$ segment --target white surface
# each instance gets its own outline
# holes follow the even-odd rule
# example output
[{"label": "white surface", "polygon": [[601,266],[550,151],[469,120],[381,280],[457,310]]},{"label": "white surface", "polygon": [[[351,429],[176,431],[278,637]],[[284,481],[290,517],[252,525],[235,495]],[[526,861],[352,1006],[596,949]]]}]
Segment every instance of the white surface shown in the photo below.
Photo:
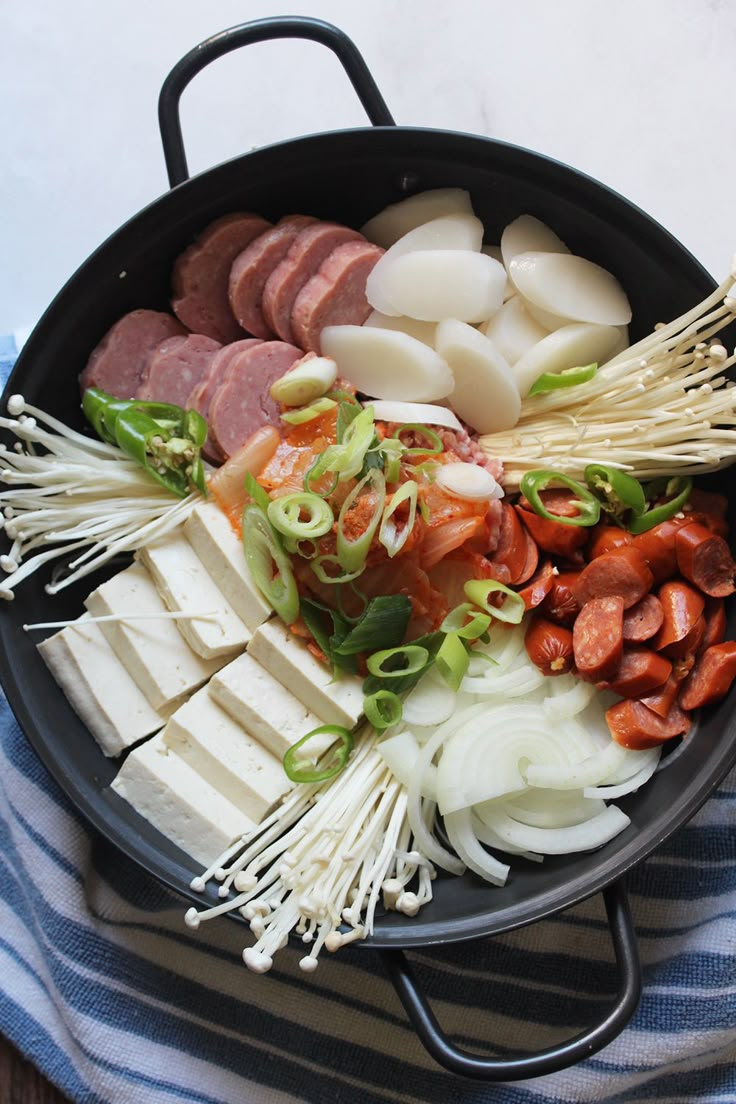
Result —
[{"label": "white surface", "polygon": [[[736,244],[732,196],[736,162],[731,105],[733,62],[736,45],[736,6],[724,0],[558,0],[526,0],[521,4],[466,0],[450,5],[439,0],[293,0],[287,5],[268,0],[222,0],[215,6],[192,0],[124,0],[12,3],[4,0],[0,52],[0,123],[5,161],[0,179],[0,333],[33,322],[74,269],[114,228],[167,188],[155,117],[158,89],[171,66],[200,39],[245,20],[281,14],[311,14],[340,24],[359,46],[398,123],[475,132],[517,143],[554,156],[606,182],[654,215],[719,276],[725,273]],[[273,42],[230,55],[198,76],[183,97],[183,124],[193,172],[256,146],[303,133],[364,124],[363,113],[333,55],[312,42]]]}]

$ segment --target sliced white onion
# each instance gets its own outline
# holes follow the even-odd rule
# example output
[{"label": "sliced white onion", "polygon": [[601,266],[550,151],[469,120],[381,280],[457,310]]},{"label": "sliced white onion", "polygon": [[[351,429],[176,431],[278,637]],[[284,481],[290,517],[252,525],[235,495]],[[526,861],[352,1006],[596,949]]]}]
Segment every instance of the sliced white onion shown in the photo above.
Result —
[{"label": "sliced white onion", "polygon": [[367,395],[381,399],[417,402],[431,402],[449,395],[454,385],[453,375],[445,360],[434,350],[404,333],[360,326],[330,326],[321,331],[321,345],[323,352],[335,360],[340,374]]},{"label": "sliced white onion", "polygon": [[564,370],[593,363],[602,364],[619,341],[619,330],[614,326],[607,326],[588,323],[571,323],[549,334],[525,353],[512,368],[522,397],[526,396],[533,383],[544,373],[558,373]]},{"label": "sliced white onion", "polygon": [[486,805],[481,814],[483,820],[502,840],[517,847],[543,854],[567,854],[571,852],[592,850],[606,843],[630,825],[630,818],[615,806],[606,807],[602,812],[581,824],[560,828],[538,828],[521,824],[499,810],[492,810]]},{"label": "sliced white onion", "polygon": [[374,309],[363,324],[364,326],[395,330],[402,332],[434,348],[437,324],[433,322],[426,322],[404,316],[393,316],[384,314]]},{"label": "sliced white onion", "polygon": [[491,813],[499,809],[517,822],[538,828],[552,828],[569,827],[586,821],[597,815],[605,809],[603,800],[587,799],[581,790],[549,790],[531,789],[509,801],[492,803],[489,807]]},{"label": "sliced white onion", "polygon": [[501,307],[506,279],[505,271],[497,261],[479,252],[464,248],[416,249],[393,258],[387,253],[373,269],[366,285],[366,294],[371,305],[388,313],[405,315],[415,319],[438,322],[449,318],[475,324],[488,319]]},{"label": "sliced white onion", "polygon": [[405,402],[378,400],[372,403],[375,418],[382,421],[398,423],[411,423],[425,425],[437,425],[457,431],[463,431],[462,424],[452,410],[443,406],[426,403]]},{"label": "sliced white onion", "polygon": [[[433,761],[435,755],[454,728],[454,718],[438,728],[433,735],[422,748],[416,762],[416,766],[407,786],[407,815],[414,839],[414,845],[427,860],[451,873],[458,875],[462,874],[465,868],[463,862],[441,845],[429,829],[425,817],[425,802],[422,796],[423,778],[424,773]],[[430,807],[434,808],[434,803],[429,802]]]},{"label": "sliced white onion", "polygon": [[628,781],[646,767],[653,763],[655,768],[658,766],[662,752],[662,746],[644,750],[637,751],[623,761],[619,768],[609,775],[605,782],[605,786],[611,786]]},{"label": "sliced white onion", "polygon": [[583,760],[566,766],[550,762],[530,763],[526,773],[526,779],[530,786],[558,789],[578,789],[598,785],[609,778],[621,765],[628,755],[635,754],[610,740],[606,747],[600,748]]},{"label": "sliced white onion", "polygon": [[500,886],[505,885],[510,868],[484,850],[473,832],[470,810],[465,809],[444,816],[444,823],[448,838],[457,853],[469,869],[473,870],[486,880]]},{"label": "sliced white onion", "polygon": [[388,206],[364,224],[361,231],[368,240],[386,249],[390,248],[398,239],[422,224],[440,217],[453,214],[473,214],[470,196],[467,191],[457,188],[443,188],[430,190],[413,195]]},{"label": "sliced white onion", "polygon": [[657,756],[644,765],[633,775],[628,779],[615,785],[609,785],[584,788],[583,793],[586,798],[600,798],[606,800],[612,800],[638,790],[656,771],[659,757]]},{"label": "sliced white onion", "polygon": [[453,408],[462,419],[480,433],[490,433],[512,428],[518,420],[521,407],[519,389],[514,374],[504,359],[489,340],[472,327],[460,321],[446,320],[437,327],[436,350],[449,366],[454,377],[454,388],[451,399]]},{"label": "sliced white onion", "polygon": [[431,668],[414,689],[408,694],[403,703],[403,721],[409,725],[425,726],[442,724],[452,716],[456,707],[457,695],[435,669]]},{"label": "sliced white onion", "polygon": [[[395,777],[407,788],[417,765],[421,748],[413,734],[407,730],[383,739],[376,744],[377,750]],[[430,763],[422,772],[421,795],[436,802],[437,798],[436,787],[437,767]]]},{"label": "sliced white onion", "polygon": [[514,296],[505,303],[481,330],[493,343],[507,362],[512,365],[531,348],[545,337],[549,331],[539,324],[527,310],[523,301],[519,296]]},{"label": "sliced white onion", "polygon": [[505,227],[501,239],[501,251],[504,263],[508,271],[513,260],[517,255],[528,252],[570,253],[568,247],[547,225],[532,215],[526,214],[520,216]]},{"label": "sliced white onion", "polygon": [[499,850],[525,858],[531,861],[539,863],[543,862],[543,856],[532,852],[526,851],[504,842],[498,835],[478,818],[474,811],[471,811],[471,824],[474,835],[482,843]]},{"label": "sliced white onion", "polygon": [[443,252],[448,251],[468,251],[478,255],[482,243],[483,225],[473,214],[455,214],[434,219],[417,226],[394,243],[379,260],[370,273],[366,282],[366,297],[371,306],[382,313],[396,316],[409,314],[413,317],[422,317],[406,310],[392,300],[395,280],[391,281],[390,275],[397,260],[406,255],[421,251]]},{"label": "sliced white onion", "polygon": [[515,256],[510,264],[510,276],[521,295],[528,301],[553,314],[573,320],[615,326],[629,324],[632,314],[630,304],[622,287],[612,274],[598,265],[584,258],[563,253],[527,252]]},{"label": "sliced white onion", "polygon": [[[578,715],[586,708],[596,695],[596,690],[593,684],[569,676],[573,685],[567,685],[563,691],[559,693],[557,685],[554,689],[558,692],[549,695],[543,702],[543,709],[546,716],[551,720],[560,720]],[[559,683],[565,676],[553,679],[554,683]]]},{"label": "sliced white onion", "polygon": [[442,466],[437,473],[435,483],[448,493],[453,496],[471,501],[487,501],[503,498],[503,490],[488,470],[475,463],[463,462],[452,462]]}]

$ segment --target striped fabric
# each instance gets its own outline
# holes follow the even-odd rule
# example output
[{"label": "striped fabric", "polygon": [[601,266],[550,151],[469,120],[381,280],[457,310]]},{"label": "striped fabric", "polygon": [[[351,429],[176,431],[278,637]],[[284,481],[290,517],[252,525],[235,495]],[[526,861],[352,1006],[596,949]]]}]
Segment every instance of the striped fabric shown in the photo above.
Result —
[{"label": "striped fabric", "polygon": [[[182,921],[186,906],[83,824],[24,739],[4,700],[0,698],[0,1028],[70,1099],[91,1104],[169,1104],[183,1100],[205,1104],[318,1104],[482,1104],[630,1104],[654,1100],[677,1104],[736,1101],[736,771],[689,825],[630,875],[628,885],[645,968],[645,993],[633,1022],[612,1045],[570,1071],[513,1085],[491,1086],[456,1078],[436,1067],[416,1039],[373,951],[346,947],[307,977],[298,968],[299,948],[280,951],[270,975],[250,975],[239,961],[246,929],[225,918],[190,932]],[[488,941],[411,953],[440,1021],[460,1044],[479,1053],[511,1053],[543,1048],[587,1026],[609,1004],[617,982],[601,899],[596,898],[558,917]],[[10,362],[10,345],[0,340],[0,359]]]}]

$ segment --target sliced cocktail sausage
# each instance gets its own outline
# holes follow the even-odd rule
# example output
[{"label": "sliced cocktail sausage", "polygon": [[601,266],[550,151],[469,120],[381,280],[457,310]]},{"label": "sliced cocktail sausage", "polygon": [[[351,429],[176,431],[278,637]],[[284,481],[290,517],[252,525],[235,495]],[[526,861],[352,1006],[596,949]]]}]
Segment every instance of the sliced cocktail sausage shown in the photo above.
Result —
[{"label": "sliced cocktail sausage", "polygon": [[291,324],[295,342],[306,350],[320,352],[320,336],[324,327],[332,325],[362,325],[372,310],[366,298],[365,285],[368,276],[383,253],[383,249],[364,241],[354,241],[338,246],[327,258],[316,273],[302,288],[295,299],[291,317]]},{"label": "sliced cocktail sausage", "polygon": [[639,699],[663,686],[672,672],[672,663],[664,657],[649,649],[641,647],[635,647],[625,650],[620,664],[614,675],[600,685],[600,689],[608,689],[624,698]]},{"label": "sliced cocktail sausage", "polygon": [[539,617],[535,617],[531,620],[525,636],[525,647],[530,660],[547,676],[561,675],[570,672],[573,666],[573,633],[565,627]]},{"label": "sliced cocktail sausage", "polygon": [[[206,419],[209,419],[209,408],[217,390],[225,378],[228,369],[233,360],[243,351],[261,343],[261,338],[247,338],[224,346],[216,352],[203,376],[190,393],[186,404],[187,408],[194,409]],[[211,433],[209,433],[202,451],[206,458],[214,462],[222,462],[224,457],[217,446]]]},{"label": "sliced cocktail sausage", "polygon": [[678,530],[675,540],[675,549],[678,567],[682,575],[696,586],[704,593],[712,597],[723,598],[735,592],[734,577],[736,567],[725,539],[704,526],[694,522],[684,526]]},{"label": "sliced cocktail sausage", "polygon": [[578,571],[572,572],[559,572],[555,577],[550,591],[543,604],[543,613],[552,620],[560,624],[571,626],[580,610],[580,606],[573,594],[573,587],[579,575]]},{"label": "sliced cocktail sausage", "polygon": [[276,267],[285,257],[298,234],[307,227],[317,222],[310,216],[292,215],[283,217],[275,226],[270,227],[253,240],[232,260],[228,282],[228,295],[232,313],[245,331],[257,337],[267,339],[273,336],[262,310],[262,300],[266,283]]},{"label": "sliced cocktail sausage", "polygon": [[220,343],[211,338],[196,333],[184,337],[175,337],[162,342],[149,359],[135,397],[142,400],[172,403],[186,408],[190,393],[206,372],[214,356],[221,347]]},{"label": "sliced cocktail sausage", "polygon": [[623,600],[625,610],[630,608],[642,599],[650,590],[653,582],[653,576],[643,557],[633,545],[626,545],[600,555],[582,570],[574,588],[574,595],[582,607],[592,599],[619,595]]},{"label": "sliced cocktail sausage", "polygon": [[705,620],[703,616],[705,600],[702,594],[687,583],[677,580],[671,580],[662,584],[658,592],[658,598],[663,611],[663,623],[653,640],[653,646],[672,658],[681,658],[696,651],[702,641],[705,631]]},{"label": "sliced cocktail sausage", "polygon": [[80,376],[80,388],[83,393],[86,388],[96,387],[120,399],[130,399],[134,397],[148,360],[159,344],[169,338],[185,336],[187,331],[173,316],[163,312],[142,309],[129,312],[113,325],[92,352],[85,368]]},{"label": "sliced cocktail sausage", "polygon": [[583,680],[597,682],[613,677],[618,669],[623,653],[623,619],[624,603],[620,594],[590,599],[584,604],[573,625],[573,644],[575,664],[579,675]]},{"label": "sliced cocktail sausage", "polygon": [[277,341],[267,341],[241,352],[229,366],[225,379],[218,389],[210,405],[209,428],[218,447],[225,457],[232,455],[264,424],[279,425],[279,406],[270,396],[270,388],[273,382],[281,377],[301,356],[301,350],[289,344]]},{"label": "sliced cocktail sausage", "polygon": [[714,703],[724,697],[728,692],[736,674],[736,642],[730,641],[708,647],[700,656],[690,674],[683,684],[679,700],[682,709],[696,709]]},{"label": "sliced cocktail sausage", "polygon": [[641,643],[651,639],[658,631],[662,624],[664,616],[661,604],[655,595],[647,594],[634,605],[625,611],[623,625],[623,632],[625,643]]},{"label": "sliced cocktail sausage", "polygon": [[676,705],[672,706],[666,716],[662,717],[646,707],[641,701],[625,700],[615,704],[606,711],[606,719],[613,739],[623,746],[633,750],[642,750],[656,746],[688,731],[691,722],[689,715]]},{"label": "sliced cocktail sausage", "polygon": [[210,224],[194,243],[175,262],[172,274],[172,308],[179,319],[192,331],[209,336],[223,343],[233,342],[244,336],[231,310],[228,299],[228,281],[233,261],[253,239],[262,234],[271,224],[261,217],[250,213],[235,213],[223,217]]}]

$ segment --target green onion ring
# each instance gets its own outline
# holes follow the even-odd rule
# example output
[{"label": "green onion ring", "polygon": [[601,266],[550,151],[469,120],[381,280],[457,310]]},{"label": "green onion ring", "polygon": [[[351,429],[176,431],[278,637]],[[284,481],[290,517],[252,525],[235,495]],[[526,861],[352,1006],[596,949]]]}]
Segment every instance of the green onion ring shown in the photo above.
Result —
[{"label": "green onion ring", "polygon": [[[330,505],[320,496],[312,492],[293,492],[270,501],[267,510],[269,520],[276,530],[286,536],[295,540],[319,538],[330,531],[334,522],[334,516]],[[302,520],[301,516],[304,511],[309,515],[306,520]]]},{"label": "green onion ring", "polygon": [[438,455],[444,451],[444,447],[440,436],[433,430],[419,423],[405,423],[398,427],[391,436],[400,441],[402,432],[419,432],[432,443],[432,447],[428,448],[415,447],[406,449],[406,455]]},{"label": "green onion ring", "polygon": [[[469,600],[497,620],[512,624],[518,624],[522,621],[525,611],[524,601],[522,596],[503,584],[494,580],[469,580],[464,586],[465,593]],[[500,593],[505,596],[502,606],[498,607],[491,604],[489,600],[491,595]]]},{"label": "green onion ring", "polygon": [[373,728],[378,732],[382,731],[397,724],[401,721],[403,710],[401,701],[397,694],[388,690],[379,690],[364,699],[363,707],[366,718]]},{"label": "green onion ring", "polygon": [[457,606],[447,614],[440,627],[441,632],[454,633],[462,639],[473,641],[482,636],[489,629],[491,622],[491,614],[479,611],[470,601]]},{"label": "green onion ring", "polygon": [[[428,663],[430,656],[429,650],[421,645],[408,644],[393,648],[378,651],[367,657],[366,664],[370,673],[376,677],[388,679],[396,679],[415,674],[422,670]],[[405,660],[403,665],[386,670],[383,665],[394,658]]]},{"label": "green onion ring", "polygon": [[457,692],[467,671],[469,663],[468,651],[457,632],[448,632],[445,637],[435,657],[435,664],[443,678],[453,691]]}]

